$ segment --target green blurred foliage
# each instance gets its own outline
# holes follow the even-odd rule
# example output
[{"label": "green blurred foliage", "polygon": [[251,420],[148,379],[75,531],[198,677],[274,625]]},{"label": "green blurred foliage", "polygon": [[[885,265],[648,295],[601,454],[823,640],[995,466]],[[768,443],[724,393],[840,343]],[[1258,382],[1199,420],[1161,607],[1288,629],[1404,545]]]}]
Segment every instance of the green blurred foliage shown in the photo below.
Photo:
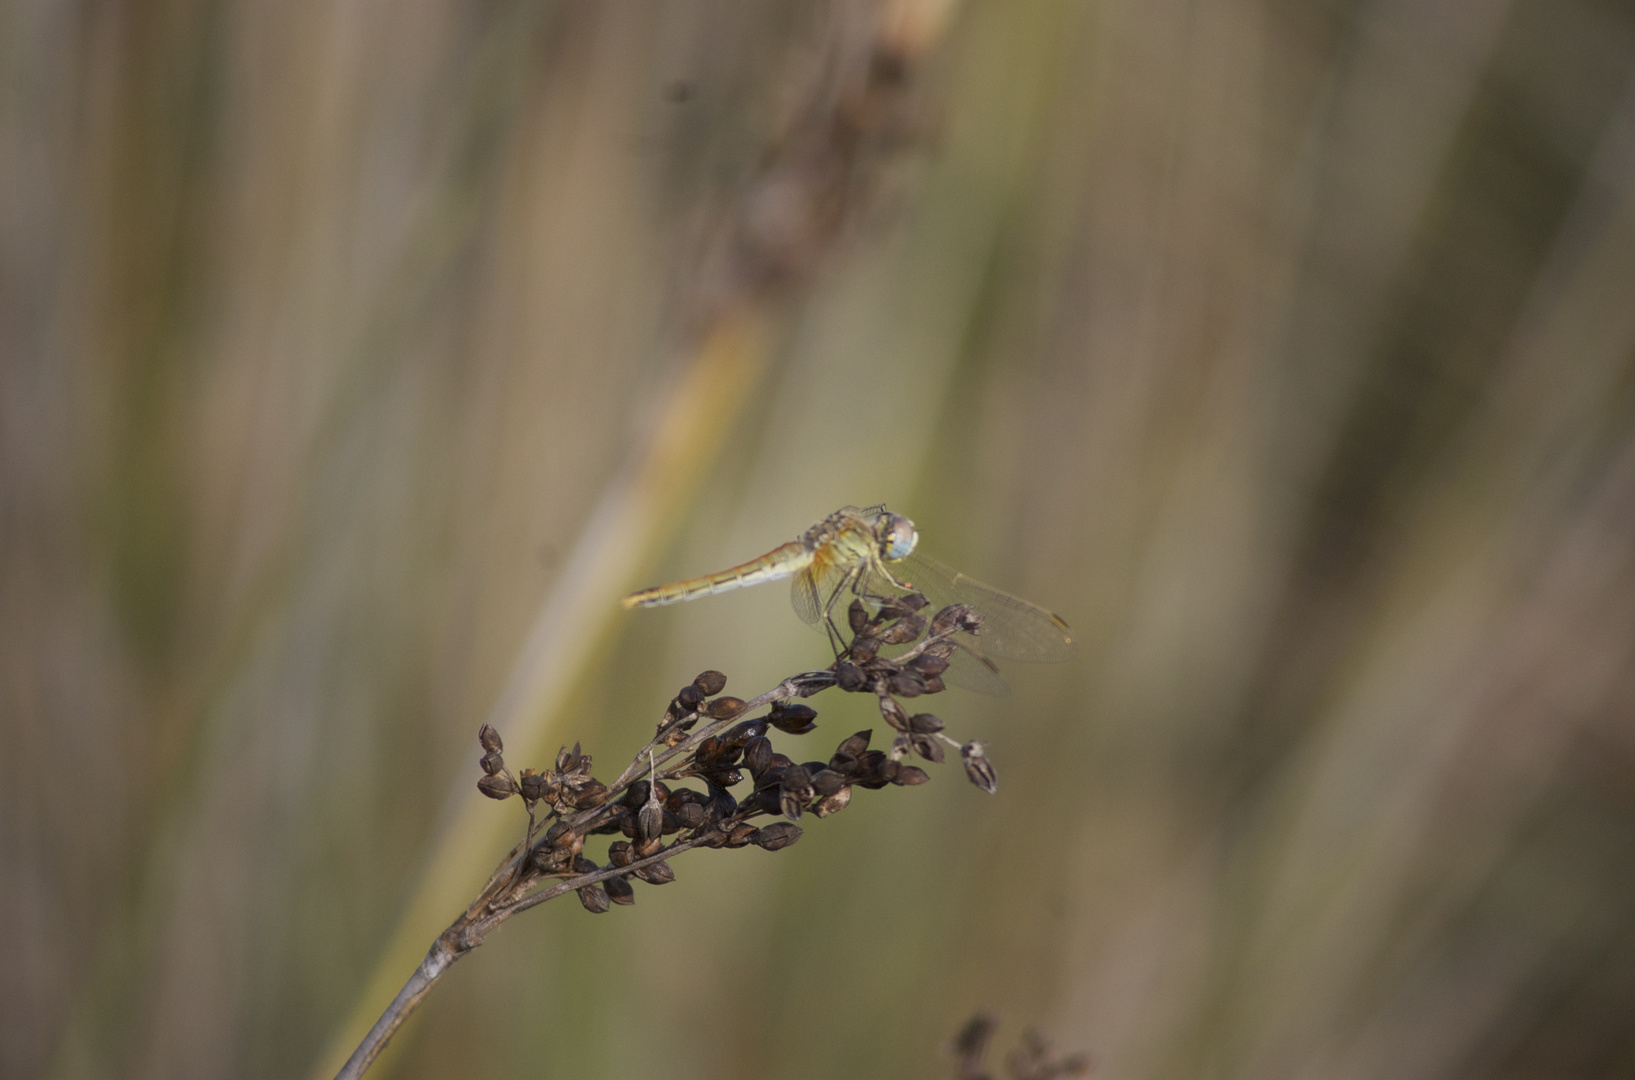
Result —
[{"label": "green blurred foliage", "polygon": [[[677,860],[678,881],[602,918],[556,903],[511,922],[437,988],[387,1064],[395,1075],[941,1076],[938,1047],[979,1007],[1096,1056],[1099,1077],[1618,1077],[1635,1062],[1635,91],[1635,8],[1608,0],[1104,0],[970,0],[919,81],[918,149],[810,280],[777,300],[775,356],[742,415],[696,417],[732,434],[651,580],[715,569],[780,544],[840,504],[886,501],[915,519],[931,553],[1066,615],[1082,645],[1072,665],[1012,671],[1013,697],[936,702],[958,732],[988,739],[1002,786],[988,799],[946,766],[923,788],[866,793],[787,852],[701,852]],[[0,1076],[297,1075],[352,1008],[451,801],[477,799],[474,734],[599,495],[664,400],[686,291],[793,98],[847,22],[831,4],[640,3],[10,3],[0,11]],[[681,683],[714,666],[746,697],[825,657],[776,586],[626,617],[621,642],[563,693],[576,739],[613,773]],[[810,757],[877,717],[824,699]]]}]

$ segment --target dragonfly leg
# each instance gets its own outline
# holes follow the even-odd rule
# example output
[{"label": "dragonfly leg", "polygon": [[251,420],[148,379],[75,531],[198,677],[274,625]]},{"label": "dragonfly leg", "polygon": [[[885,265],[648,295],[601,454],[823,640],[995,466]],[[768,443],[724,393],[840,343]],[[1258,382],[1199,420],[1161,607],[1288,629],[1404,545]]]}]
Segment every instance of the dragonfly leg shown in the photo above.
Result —
[{"label": "dragonfly leg", "polygon": [[840,597],[851,588],[854,593],[862,572],[860,567],[850,571],[836,586],[825,600],[822,610],[822,621],[829,638],[837,660],[842,658],[850,651],[844,643],[846,639],[839,631],[833,619],[833,609]]}]

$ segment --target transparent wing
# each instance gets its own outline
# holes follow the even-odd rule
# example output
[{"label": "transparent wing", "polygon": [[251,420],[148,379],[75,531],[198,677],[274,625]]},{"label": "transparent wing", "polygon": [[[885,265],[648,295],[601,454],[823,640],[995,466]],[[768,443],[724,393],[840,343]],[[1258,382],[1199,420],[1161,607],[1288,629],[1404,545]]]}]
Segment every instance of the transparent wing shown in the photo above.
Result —
[{"label": "transparent wing", "polygon": [[[985,618],[973,647],[985,655],[1001,659],[1034,662],[1061,662],[1072,656],[1073,642],[1067,624],[1059,617],[1031,603],[981,583],[933,559],[916,552],[886,567],[898,589],[914,589],[927,596],[933,611],[954,603],[966,604]],[[871,589],[878,587],[872,584],[882,576],[879,572],[871,575]]]},{"label": "transparent wing", "polygon": [[[843,586],[846,576],[846,567],[828,559],[816,558],[806,568],[794,576],[791,588],[791,603],[799,617],[810,625],[821,626],[824,606],[835,591]],[[830,612],[842,626],[845,622],[845,601],[837,600]]]}]

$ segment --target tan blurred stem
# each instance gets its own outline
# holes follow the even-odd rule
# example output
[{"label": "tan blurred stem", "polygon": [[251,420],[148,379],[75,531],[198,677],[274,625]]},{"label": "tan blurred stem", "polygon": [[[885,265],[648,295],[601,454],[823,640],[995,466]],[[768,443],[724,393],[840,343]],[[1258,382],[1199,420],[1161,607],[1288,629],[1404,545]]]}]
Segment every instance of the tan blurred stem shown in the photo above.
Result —
[{"label": "tan blurred stem", "polygon": [[[584,528],[551,593],[544,602],[488,722],[505,733],[509,750],[519,760],[542,759],[567,687],[599,649],[622,609],[616,601],[660,543],[681,504],[697,487],[764,366],[765,336],[755,316],[740,311],[722,318],[704,338],[679,386],[670,396],[651,437],[612,484]],[[498,833],[514,824],[507,815],[494,814],[485,799],[467,798],[441,831],[414,894],[346,1024],[338,1031],[313,1075],[334,1076],[368,1032],[380,1006],[453,911],[462,908]],[[437,965],[435,945],[395,1001],[412,1008],[450,961]]]}]

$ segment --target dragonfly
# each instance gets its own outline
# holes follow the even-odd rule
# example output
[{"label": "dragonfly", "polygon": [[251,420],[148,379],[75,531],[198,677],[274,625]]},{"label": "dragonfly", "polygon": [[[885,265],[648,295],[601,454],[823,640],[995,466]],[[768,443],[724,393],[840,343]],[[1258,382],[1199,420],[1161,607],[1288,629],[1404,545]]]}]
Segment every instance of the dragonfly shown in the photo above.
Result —
[{"label": "dragonfly", "polygon": [[993,659],[1060,663],[1072,654],[1073,642],[1067,622],[1043,608],[984,584],[919,552],[918,534],[911,520],[880,505],[864,509],[846,506],[806,530],[800,537],[752,560],[714,573],[640,590],[622,598],[627,609],[663,606],[791,577],[791,603],[803,622],[828,630],[832,641],[843,641],[833,621],[837,609],[844,611],[849,595],[876,609],[889,599],[912,592],[924,594],[933,612],[954,603],[967,605],[984,619],[974,638],[961,634],[960,649],[945,676],[951,682],[982,693],[1002,695],[1009,691]]}]

